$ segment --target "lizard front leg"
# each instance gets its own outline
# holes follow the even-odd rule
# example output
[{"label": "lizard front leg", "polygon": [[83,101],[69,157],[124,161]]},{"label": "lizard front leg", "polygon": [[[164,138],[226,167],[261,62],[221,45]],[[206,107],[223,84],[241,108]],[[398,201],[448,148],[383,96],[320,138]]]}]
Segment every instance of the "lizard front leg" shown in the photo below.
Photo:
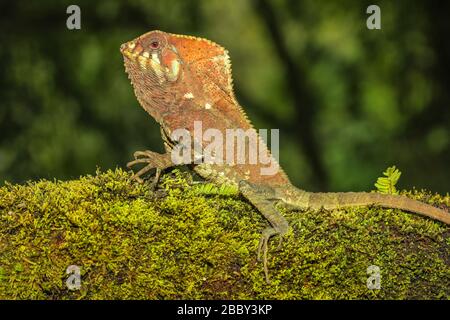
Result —
[{"label": "lizard front leg", "polygon": [[270,187],[262,185],[253,184],[246,181],[241,181],[239,184],[239,190],[260,212],[270,223],[272,225],[263,230],[261,236],[258,247],[258,260],[261,261],[261,252],[263,256],[264,271],[267,283],[270,283],[268,268],[267,254],[268,252],[268,242],[271,237],[276,235],[280,235],[280,241],[278,247],[280,247],[282,238],[288,231],[289,227],[288,222],[275,206],[279,200],[275,196],[274,190]]},{"label": "lizard front leg", "polygon": [[156,169],[155,177],[152,183],[152,187],[155,188],[158,182],[163,171],[164,170],[170,167],[175,166],[171,158],[171,151],[174,145],[165,132],[161,126],[160,129],[161,135],[166,153],[162,154],[148,150],[146,151],[135,151],[134,156],[135,160],[127,163],[127,167],[131,167],[137,164],[146,163],[148,164],[143,168],[133,175],[133,179],[137,180],[138,182],[142,183],[141,176],[153,169]]},{"label": "lizard front leg", "polygon": [[131,168],[132,166],[143,163],[147,165],[143,168],[133,175],[133,179],[137,180],[138,182],[142,183],[141,176],[153,169],[157,169],[153,183],[152,183],[154,188],[159,180],[161,174],[164,169],[174,166],[174,164],[172,161],[170,153],[166,153],[162,154],[148,150],[146,151],[135,151],[134,156],[135,160],[131,161],[127,163],[127,167]]}]

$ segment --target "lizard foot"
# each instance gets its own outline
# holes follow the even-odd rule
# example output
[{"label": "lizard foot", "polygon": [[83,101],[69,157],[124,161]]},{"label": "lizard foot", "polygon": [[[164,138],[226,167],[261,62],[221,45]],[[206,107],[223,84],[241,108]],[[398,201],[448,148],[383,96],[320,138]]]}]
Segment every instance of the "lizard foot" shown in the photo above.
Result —
[{"label": "lizard foot", "polygon": [[261,261],[261,253],[263,256],[263,260],[265,276],[267,283],[270,283],[268,271],[268,263],[267,258],[268,246],[268,242],[271,237],[278,234],[280,237],[277,251],[281,246],[282,240],[282,236],[288,232],[289,226],[287,221],[277,209],[276,206],[278,200],[274,189],[266,185],[257,185],[244,180],[239,182],[239,190],[263,215],[270,223],[271,227],[264,229],[261,236],[258,247],[258,261]]},{"label": "lizard foot", "polygon": [[[264,270],[266,281],[266,282],[270,284],[270,280],[269,276],[268,267],[267,255],[268,251],[268,242],[271,237],[280,233],[275,229],[271,227],[267,227],[269,228],[264,229],[261,236],[258,247],[257,257],[258,261],[261,261],[261,252],[263,255],[263,260]],[[280,241],[278,246],[282,245],[281,244],[281,235],[280,237]]]},{"label": "lizard foot", "polygon": [[151,184],[151,189],[154,190],[158,184],[162,171],[167,168],[171,166],[172,163],[169,155],[167,154],[161,154],[151,151],[135,151],[134,156],[135,160],[131,161],[127,163],[127,167],[130,168],[135,165],[143,163],[146,163],[147,165],[136,173],[134,174],[132,178],[140,183],[144,182],[141,177],[149,171],[156,168],[155,176]]}]

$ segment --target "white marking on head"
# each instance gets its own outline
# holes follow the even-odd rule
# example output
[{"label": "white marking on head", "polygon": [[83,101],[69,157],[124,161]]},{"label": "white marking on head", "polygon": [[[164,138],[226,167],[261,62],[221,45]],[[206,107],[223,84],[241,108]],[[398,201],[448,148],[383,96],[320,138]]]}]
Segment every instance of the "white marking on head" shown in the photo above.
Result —
[{"label": "white marking on head", "polygon": [[211,107],[212,107],[210,103],[206,103],[205,105],[205,109],[211,109]]},{"label": "white marking on head", "polygon": [[154,61],[153,57],[152,59],[145,59],[143,56],[142,59],[144,59],[149,62],[151,67],[155,73],[158,78],[158,79],[161,84],[165,82],[164,71],[159,63]]},{"label": "white marking on head", "polygon": [[194,95],[190,92],[186,93],[185,93],[183,97],[187,99],[193,99],[194,97]]},{"label": "white marking on head", "polygon": [[172,77],[177,78],[180,70],[180,62],[177,60],[173,60],[171,63],[171,73]]},{"label": "white marking on head", "polygon": [[149,52],[145,51],[142,55],[146,58],[149,58],[150,54],[149,56]]},{"label": "white marking on head", "polygon": [[153,61],[158,64],[160,65],[161,64],[159,59],[157,53],[152,53],[152,61]]}]

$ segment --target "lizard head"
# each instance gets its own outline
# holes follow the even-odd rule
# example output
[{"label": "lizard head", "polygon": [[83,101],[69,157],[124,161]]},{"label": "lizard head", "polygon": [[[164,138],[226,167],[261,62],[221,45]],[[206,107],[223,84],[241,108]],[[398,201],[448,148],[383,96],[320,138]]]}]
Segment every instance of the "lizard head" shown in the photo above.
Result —
[{"label": "lizard head", "polygon": [[[232,97],[231,69],[227,51],[222,47],[209,40],[190,36],[172,34],[159,31],[152,31],[142,35],[137,38],[122,45],[120,49],[124,59],[125,67],[134,88],[136,96],[141,104],[156,120],[169,109],[180,107],[179,99],[195,99],[199,104],[211,101],[210,95],[216,91],[220,94],[227,93]],[[174,111],[187,111],[185,110],[170,110]]]},{"label": "lizard head", "polygon": [[125,66],[128,73],[133,72],[136,68],[143,74],[147,75],[149,81],[156,81],[161,84],[167,82],[174,82],[178,79],[180,74],[181,60],[178,54],[176,47],[171,44],[169,35],[160,31],[152,31],[122,45],[120,49],[125,61]]}]

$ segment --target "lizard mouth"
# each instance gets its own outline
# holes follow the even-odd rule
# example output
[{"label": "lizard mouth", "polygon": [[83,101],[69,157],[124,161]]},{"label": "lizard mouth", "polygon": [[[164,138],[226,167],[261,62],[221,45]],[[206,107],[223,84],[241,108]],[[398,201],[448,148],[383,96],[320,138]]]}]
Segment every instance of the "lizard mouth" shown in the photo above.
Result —
[{"label": "lizard mouth", "polygon": [[144,49],[140,44],[135,42],[136,41],[130,41],[126,43],[125,43],[120,46],[120,50],[123,56],[128,58],[132,60],[137,60],[137,57],[140,56]]},{"label": "lizard mouth", "polygon": [[155,75],[159,83],[163,84],[166,80],[165,68],[162,65],[158,53],[146,51],[141,44],[140,41],[133,40],[128,42],[121,45],[120,50],[125,60],[126,65],[132,64],[136,66],[142,70],[146,72],[151,71],[151,74]]},{"label": "lizard mouth", "polygon": [[163,58],[160,52],[154,51],[146,51],[142,45],[140,40],[133,40],[121,45],[120,50],[126,61],[132,61],[132,63],[136,65],[143,71],[151,70],[155,74],[161,84],[162,82],[168,81],[172,82],[178,79],[180,72],[180,62],[173,53],[171,59],[167,59],[168,56],[166,54],[166,63],[162,62]]},{"label": "lizard mouth", "polygon": [[149,51],[145,51],[141,44],[135,41],[131,41],[121,45],[120,50],[124,57],[135,62],[139,65],[141,69],[147,70],[150,66],[157,74],[162,72],[162,68],[161,63],[159,58],[156,53],[150,53]]}]

